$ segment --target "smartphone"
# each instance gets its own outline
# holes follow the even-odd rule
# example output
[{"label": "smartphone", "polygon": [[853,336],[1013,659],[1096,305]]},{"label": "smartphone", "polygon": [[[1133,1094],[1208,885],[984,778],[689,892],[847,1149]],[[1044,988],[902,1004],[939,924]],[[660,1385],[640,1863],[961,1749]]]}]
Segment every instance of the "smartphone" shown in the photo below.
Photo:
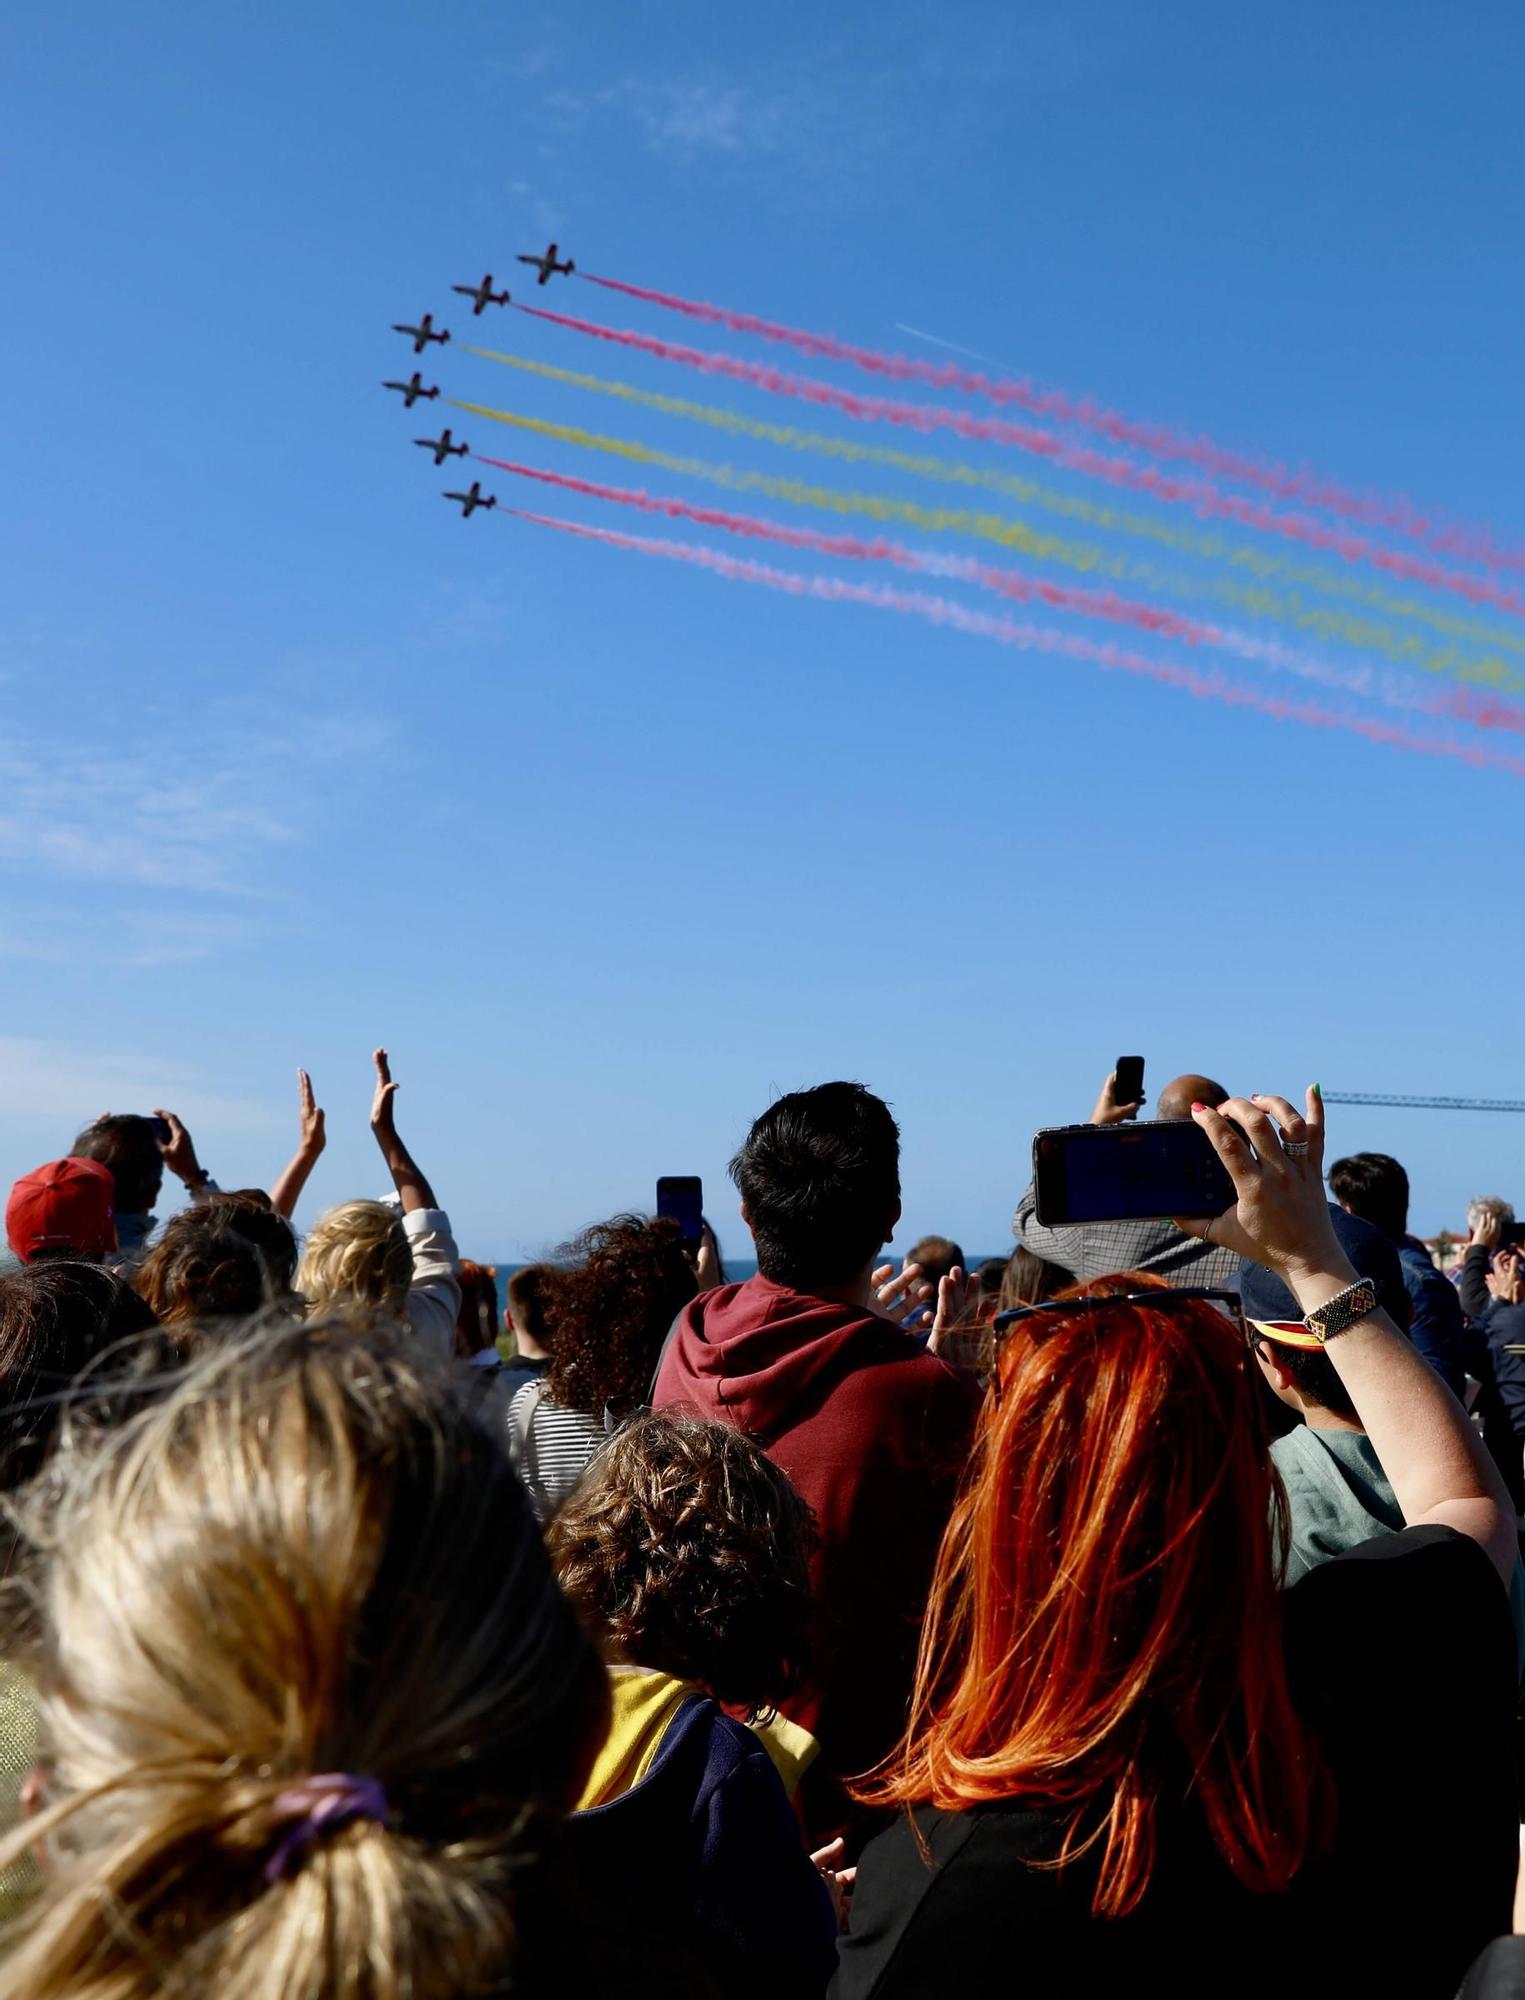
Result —
[{"label": "smartphone", "polygon": [[157,1116],[151,1116],[148,1121],[153,1131],[154,1136],[159,1145],[164,1146],[170,1144],[171,1134],[171,1129],[167,1120]]},{"label": "smartphone", "polygon": [[1218,1215],[1236,1200],[1232,1182],[1205,1133],[1192,1121],[1170,1121],[1060,1127],[1037,1132],[1033,1146],[1037,1218],[1045,1226],[1125,1220]]},{"label": "smartphone", "polygon": [[682,1242],[696,1249],[702,1241],[702,1215],[703,1209],[702,1180],[696,1176],[674,1176],[658,1178],[656,1215],[674,1219],[679,1223]]},{"label": "smartphone", "polygon": [[1113,1092],[1114,1101],[1120,1105],[1142,1103],[1144,1096],[1144,1059],[1139,1056],[1125,1056],[1117,1059]]}]

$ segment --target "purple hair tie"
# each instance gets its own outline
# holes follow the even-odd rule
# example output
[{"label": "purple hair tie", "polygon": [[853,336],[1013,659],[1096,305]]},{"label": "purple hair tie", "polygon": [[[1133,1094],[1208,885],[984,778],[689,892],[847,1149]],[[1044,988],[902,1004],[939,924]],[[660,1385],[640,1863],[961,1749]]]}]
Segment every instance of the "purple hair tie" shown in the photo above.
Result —
[{"label": "purple hair tie", "polygon": [[264,1872],[266,1882],[271,1885],[291,1874],[300,1855],[316,1839],[361,1818],[386,1826],[390,1823],[390,1809],[382,1784],[371,1777],[337,1773],[311,1776],[279,1792],[272,1807],[276,1820],[293,1822],[268,1859]]}]

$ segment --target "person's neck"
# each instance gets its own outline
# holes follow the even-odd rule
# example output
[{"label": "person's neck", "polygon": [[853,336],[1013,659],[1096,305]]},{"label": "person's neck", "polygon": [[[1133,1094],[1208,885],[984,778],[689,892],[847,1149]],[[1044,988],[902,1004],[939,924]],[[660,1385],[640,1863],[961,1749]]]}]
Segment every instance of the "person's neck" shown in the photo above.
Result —
[{"label": "person's neck", "polygon": [[1360,1422],[1333,1411],[1321,1405],[1304,1405],[1303,1413],[1308,1428],[1320,1430],[1354,1432],[1364,1434],[1364,1427]]},{"label": "person's neck", "polygon": [[786,1288],[807,1297],[860,1309],[866,1312],[870,1310],[872,1264],[850,1281],[839,1284],[829,1284],[806,1281],[789,1283]]},{"label": "person's neck", "polygon": [[519,1358],[531,1360],[549,1360],[549,1351],[536,1340],[515,1330],[514,1339],[516,1353]]}]

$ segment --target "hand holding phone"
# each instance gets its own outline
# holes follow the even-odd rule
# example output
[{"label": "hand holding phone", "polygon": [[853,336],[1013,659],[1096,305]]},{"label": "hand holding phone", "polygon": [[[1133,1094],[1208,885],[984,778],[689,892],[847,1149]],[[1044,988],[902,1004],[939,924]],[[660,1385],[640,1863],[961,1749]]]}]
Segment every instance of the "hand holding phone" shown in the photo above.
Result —
[{"label": "hand holding phone", "polygon": [[658,1216],[674,1219],[679,1223],[681,1240],[685,1247],[697,1252],[701,1244],[703,1232],[703,1207],[702,1180],[696,1176],[669,1176],[658,1179],[656,1210]]},{"label": "hand holding phone", "polygon": [[1096,1126],[1106,1126],[1135,1119],[1144,1101],[1143,1083],[1144,1061],[1142,1057],[1126,1056],[1118,1059],[1115,1069],[1106,1079],[1092,1112],[1090,1122]]},{"label": "hand holding phone", "polygon": [[1138,1123],[1116,1121],[1040,1130],[1033,1143],[1037,1220],[1046,1227],[1109,1221],[1215,1216],[1234,1205],[1234,1185],[1205,1132],[1193,1121]]}]

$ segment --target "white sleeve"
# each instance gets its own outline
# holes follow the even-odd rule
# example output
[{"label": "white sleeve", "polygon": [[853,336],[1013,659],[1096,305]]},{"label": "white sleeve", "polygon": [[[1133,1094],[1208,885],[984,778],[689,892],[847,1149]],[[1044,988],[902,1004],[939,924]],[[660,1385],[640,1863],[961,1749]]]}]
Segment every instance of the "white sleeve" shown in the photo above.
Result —
[{"label": "white sleeve", "polygon": [[446,1213],[437,1209],[422,1209],[404,1213],[402,1223],[413,1257],[413,1278],[408,1297],[407,1317],[415,1335],[443,1358],[450,1359],[454,1352],[455,1329],[462,1297],[458,1274],[459,1258]]}]

